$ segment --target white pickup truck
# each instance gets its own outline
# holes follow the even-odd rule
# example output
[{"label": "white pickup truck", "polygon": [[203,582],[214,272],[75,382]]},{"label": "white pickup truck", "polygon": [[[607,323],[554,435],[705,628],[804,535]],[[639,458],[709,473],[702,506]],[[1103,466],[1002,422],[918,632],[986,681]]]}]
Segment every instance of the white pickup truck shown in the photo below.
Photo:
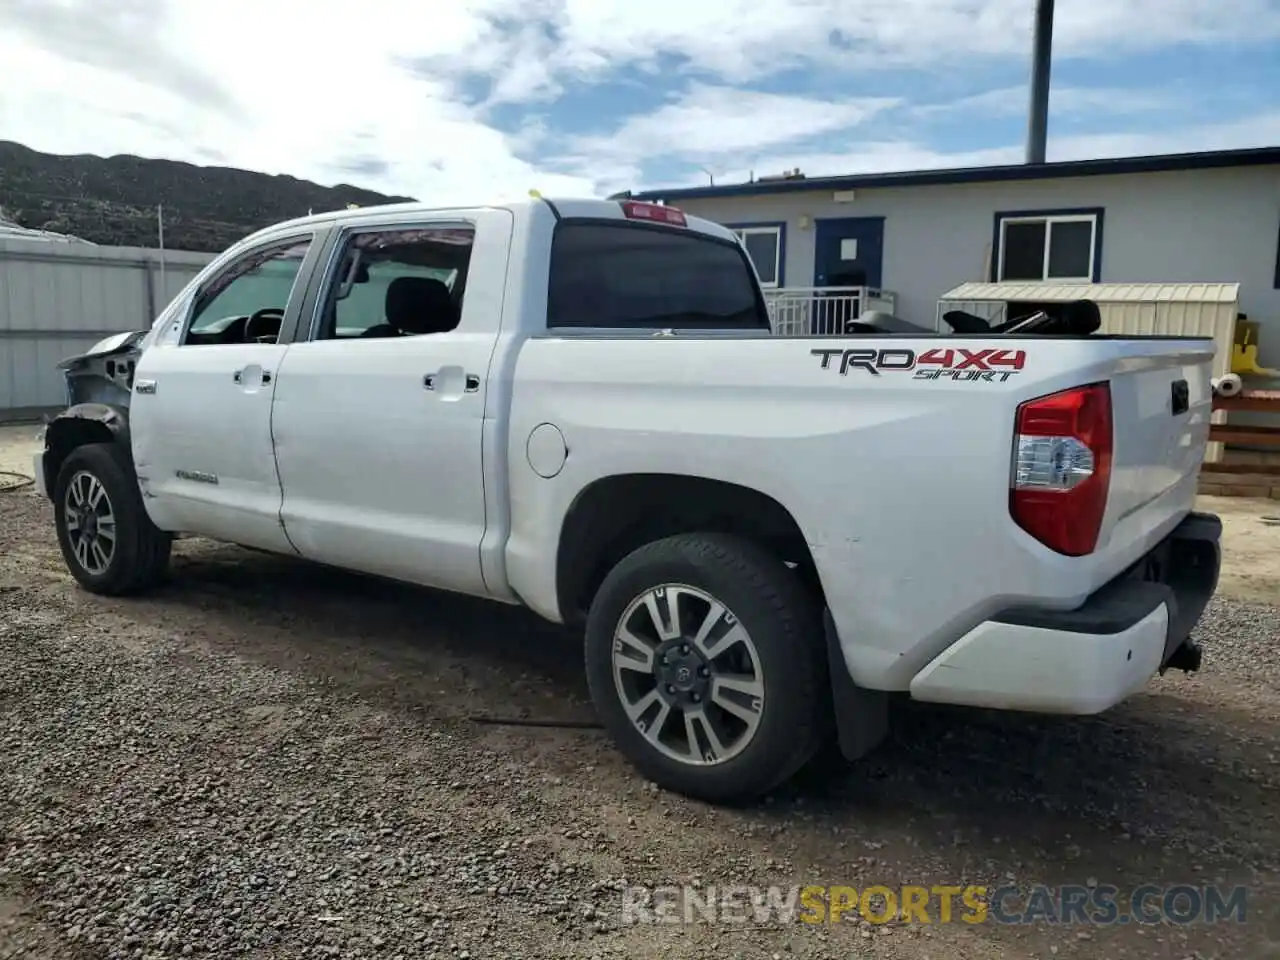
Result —
[{"label": "white pickup truck", "polygon": [[65,364],[70,406],[48,425],[35,474],[55,509],[57,535],[71,573],[90,592],[139,592],[163,579],[174,535],[194,535],[529,608],[550,621],[585,625],[585,669],[600,720],[633,764],[658,784],[712,801],[737,802],[776,787],[831,742],[852,760],[884,737],[889,696],[1024,711],[1091,714],[1110,708],[1169,667],[1198,669],[1200,649],[1190,636],[1218,582],[1220,521],[1191,511],[1210,421],[1212,342],[1187,338],[947,333],[867,317],[839,337],[774,337],[759,282],[743,248],[725,227],[639,201],[531,199],[492,207],[436,209],[410,204],[318,215],[277,225],[243,240],[204,269],[144,333],[117,335]]}]

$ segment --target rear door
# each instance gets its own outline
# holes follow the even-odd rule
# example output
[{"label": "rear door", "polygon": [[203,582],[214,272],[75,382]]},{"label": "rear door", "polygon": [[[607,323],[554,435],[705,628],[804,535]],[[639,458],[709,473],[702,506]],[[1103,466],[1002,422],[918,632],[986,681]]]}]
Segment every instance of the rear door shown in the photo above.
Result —
[{"label": "rear door", "polygon": [[382,223],[366,222],[341,232],[323,284],[303,326],[309,330],[291,348],[279,371],[273,422],[277,460],[284,491],[282,519],[290,539],[304,557],[329,564],[464,593],[486,594],[479,553],[487,522],[482,443],[490,367],[500,324],[513,217],[502,210],[423,217]]},{"label": "rear door", "polygon": [[304,231],[255,244],[214,272],[195,290],[171,343],[163,336],[140,355],[129,405],[133,454],[150,516],[164,530],[189,532],[272,551],[292,552],[280,523],[281,489],[273,451],[271,423],[275,378],[287,348],[280,335],[297,320],[305,278],[317,259],[319,240],[310,232]]}]

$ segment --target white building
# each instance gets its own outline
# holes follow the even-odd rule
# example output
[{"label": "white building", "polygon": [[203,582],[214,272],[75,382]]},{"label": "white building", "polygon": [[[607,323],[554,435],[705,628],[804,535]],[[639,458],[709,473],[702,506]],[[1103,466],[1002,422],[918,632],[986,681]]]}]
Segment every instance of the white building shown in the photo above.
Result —
[{"label": "white building", "polygon": [[861,286],[890,290],[897,314],[932,326],[939,297],[966,281],[1011,280],[1106,282],[1239,282],[1241,311],[1262,323],[1260,350],[1264,364],[1280,368],[1280,147],[1176,155],[831,177],[760,180],[752,183],[634,192],[635,199],[660,200],[739,230],[766,286],[774,289]]}]

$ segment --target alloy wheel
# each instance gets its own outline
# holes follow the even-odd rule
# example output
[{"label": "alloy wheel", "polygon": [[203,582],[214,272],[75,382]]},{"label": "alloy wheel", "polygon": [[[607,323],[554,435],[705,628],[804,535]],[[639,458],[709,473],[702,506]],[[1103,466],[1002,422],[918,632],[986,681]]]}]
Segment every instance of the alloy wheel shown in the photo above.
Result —
[{"label": "alloy wheel", "polygon": [[64,514],[67,536],[76,560],[87,573],[98,576],[106,572],[114,556],[116,547],[116,520],[110,499],[102,482],[89,471],[78,471],[72,477],[67,487],[64,502]]},{"label": "alloy wheel", "polygon": [[693,765],[720,765],[738,755],[750,744],[758,729],[765,705],[765,685],[758,651],[749,633],[727,606],[703,590],[684,584],[667,583],[646,590],[626,607],[614,630],[612,665],[616,689],[630,722],[652,746],[671,759]]}]

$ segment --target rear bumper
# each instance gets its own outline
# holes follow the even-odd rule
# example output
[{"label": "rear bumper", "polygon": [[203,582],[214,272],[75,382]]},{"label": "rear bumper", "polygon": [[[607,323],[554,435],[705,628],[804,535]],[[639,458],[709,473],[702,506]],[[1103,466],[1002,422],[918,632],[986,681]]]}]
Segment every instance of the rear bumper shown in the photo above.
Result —
[{"label": "rear bumper", "polygon": [[1093,714],[1107,709],[1144,687],[1152,675],[1170,665],[1198,663],[1189,637],[1216,589],[1220,567],[1221,522],[1214,514],[1191,513],[1165,540],[1122,575],[1089,597],[1083,605],[1071,612],[1013,607],[978,625],[923,668],[909,684],[912,698],[926,701],[1048,713]]}]

